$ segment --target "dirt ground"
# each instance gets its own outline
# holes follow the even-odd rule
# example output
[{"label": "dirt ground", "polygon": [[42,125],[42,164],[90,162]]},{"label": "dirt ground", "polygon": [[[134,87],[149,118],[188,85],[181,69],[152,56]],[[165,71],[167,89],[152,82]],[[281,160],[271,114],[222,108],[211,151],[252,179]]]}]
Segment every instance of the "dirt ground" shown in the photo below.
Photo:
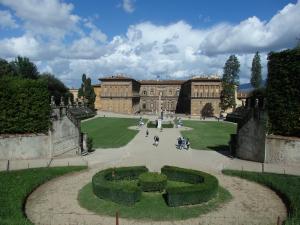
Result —
[{"label": "dirt ground", "polygon": [[[165,225],[192,225],[197,224],[206,225],[261,225],[276,224],[278,216],[283,220],[286,216],[286,207],[280,198],[271,190],[258,184],[237,178],[222,175],[221,170],[231,159],[214,151],[179,150],[175,148],[176,138],[180,136],[179,130],[185,128],[175,129],[166,129],[162,132],[155,129],[149,129],[150,134],[149,137],[145,137],[146,129],[144,126],[137,135],[127,146],[117,149],[99,149],[94,153],[84,158],[89,162],[89,170],[67,175],[55,179],[41,186],[29,196],[26,205],[26,213],[28,217],[33,223],[43,225],[68,225],[72,224],[77,225],[102,225],[115,224],[115,218],[111,217],[97,215],[80,207],[77,198],[79,190],[85,185],[90,182],[92,177],[97,171],[110,167],[120,166],[145,165],[152,171],[159,171],[163,165],[173,165],[205,171],[211,173],[217,177],[221,186],[225,187],[233,196],[232,200],[215,211],[210,212],[197,218],[179,221],[166,221],[160,222],[138,221],[120,218],[120,225],[150,224]],[[153,135],[157,135],[161,138],[158,147],[153,146]]]}]

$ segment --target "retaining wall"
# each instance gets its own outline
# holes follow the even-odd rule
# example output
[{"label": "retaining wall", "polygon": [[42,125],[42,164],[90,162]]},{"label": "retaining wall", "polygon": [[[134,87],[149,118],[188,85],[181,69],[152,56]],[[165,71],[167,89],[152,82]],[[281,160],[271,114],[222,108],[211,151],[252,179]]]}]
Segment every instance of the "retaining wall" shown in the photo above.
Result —
[{"label": "retaining wall", "polygon": [[265,151],[266,150],[265,158],[265,162],[269,163],[273,163],[290,164],[290,165],[295,164],[300,164],[300,138],[294,137],[287,137],[274,135],[270,135],[266,137]]}]

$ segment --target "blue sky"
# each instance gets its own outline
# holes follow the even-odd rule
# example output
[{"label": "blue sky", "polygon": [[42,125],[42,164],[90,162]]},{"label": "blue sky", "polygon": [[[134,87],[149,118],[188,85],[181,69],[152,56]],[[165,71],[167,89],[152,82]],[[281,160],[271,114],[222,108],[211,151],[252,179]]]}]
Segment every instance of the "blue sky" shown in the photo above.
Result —
[{"label": "blue sky", "polygon": [[28,57],[38,65],[40,71],[53,73],[62,80],[70,87],[79,87],[82,73],[86,73],[97,84],[97,78],[117,73],[124,73],[137,79],[153,79],[158,75],[164,79],[182,79],[197,75],[209,75],[213,74],[222,75],[222,69],[229,54],[236,54],[241,64],[240,81],[244,83],[249,81],[251,64],[253,55],[256,51],[260,52],[262,60],[264,77],[266,73],[267,55],[269,51],[277,51],[295,46],[300,35],[300,2],[295,0],[254,0],[250,1],[232,0],[221,1],[211,0],[102,0],[79,1],[44,0],[0,0],[0,57],[11,61],[18,55]]}]

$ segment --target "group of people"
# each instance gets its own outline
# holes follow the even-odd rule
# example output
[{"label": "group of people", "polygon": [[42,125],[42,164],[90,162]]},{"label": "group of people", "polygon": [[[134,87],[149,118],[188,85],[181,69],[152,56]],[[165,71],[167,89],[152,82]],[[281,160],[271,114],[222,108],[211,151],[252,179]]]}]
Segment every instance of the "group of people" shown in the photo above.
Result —
[{"label": "group of people", "polygon": [[177,139],[177,148],[181,150],[181,149],[185,149],[188,150],[190,146],[190,142],[188,138],[180,137]]},{"label": "group of people", "polygon": [[[181,150],[181,149],[185,149],[188,150],[190,146],[190,143],[189,138],[179,137],[177,140],[177,148]],[[159,138],[156,134],[154,137],[154,141],[153,145],[157,147],[159,143]],[[150,136],[149,135],[149,132],[147,128],[146,133],[146,137]]]},{"label": "group of people", "polygon": [[[153,145],[157,147],[159,143],[159,138],[156,134],[154,137],[154,141]],[[148,137],[149,136],[149,132],[147,128],[146,133],[146,137]]]}]

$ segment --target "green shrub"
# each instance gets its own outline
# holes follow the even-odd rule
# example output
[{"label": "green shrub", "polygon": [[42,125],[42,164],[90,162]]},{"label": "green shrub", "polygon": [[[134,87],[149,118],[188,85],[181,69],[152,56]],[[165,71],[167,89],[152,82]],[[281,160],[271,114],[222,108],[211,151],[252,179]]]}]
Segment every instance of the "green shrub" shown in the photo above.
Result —
[{"label": "green shrub", "polygon": [[50,125],[50,110],[48,89],[47,82],[43,80],[35,80],[15,78],[3,77],[0,80],[0,133],[31,133],[48,132]]},{"label": "green shrub", "polygon": [[149,121],[147,124],[147,128],[156,128],[157,126],[156,127],[156,122],[152,121]]},{"label": "green shrub", "polygon": [[141,189],[137,185],[129,184],[121,184],[115,181],[122,180],[133,180],[138,179],[138,176],[143,173],[148,171],[147,167],[141,166],[131,167],[111,168],[101,171],[94,175],[92,179],[93,189],[94,194],[100,198],[108,200],[121,204],[128,205],[132,205],[141,199]]},{"label": "green shrub", "polygon": [[163,124],[162,123],[162,128],[173,128],[174,126],[174,124],[170,122],[169,123]]},{"label": "green shrub", "polygon": [[276,53],[273,52],[269,54],[267,86],[266,90],[267,96],[267,107],[269,119],[269,132],[276,134],[290,136],[296,136],[300,137],[300,89],[300,48],[295,48],[297,49],[287,50]]},{"label": "green shrub", "polygon": [[93,149],[93,138],[92,138],[88,136],[87,139],[87,148],[88,152],[91,152]]},{"label": "green shrub", "polygon": [[141,174],[139,177],[139,184],[142,190],[146,192],[157,191],[162,192],[165,188],[167,184],[167,176],[163,174],[161,174],[154,172],[148,172]]},{"label": "green shrub", "polygon": [[179,206],[186,205],[199,204],[207,201],[214,197],[218,191],[218,180],[213,176],[209,174],[199,171],[169,166],[164,166],[161,170],[168,178],[168,180],[180,181],[189,183],[194,185],[183,187],[171,187],[166,189],[167,197],[167,204],[170,206]]}]

